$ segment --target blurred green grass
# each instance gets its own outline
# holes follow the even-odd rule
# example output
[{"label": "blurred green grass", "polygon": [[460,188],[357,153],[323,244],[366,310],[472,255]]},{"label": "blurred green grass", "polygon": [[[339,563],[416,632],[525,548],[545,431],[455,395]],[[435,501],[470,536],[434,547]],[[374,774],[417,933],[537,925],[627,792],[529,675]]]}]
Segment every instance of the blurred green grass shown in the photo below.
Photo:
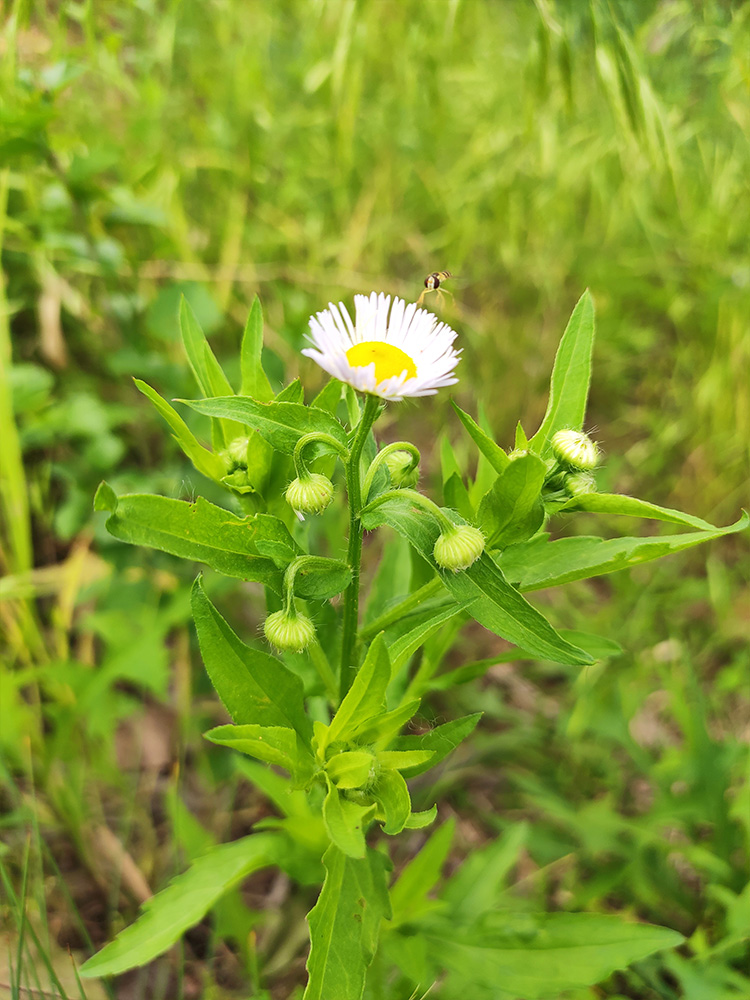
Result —
[{"label": "blurred green grass", "polygon": [[[69,656],[88,665],[110,663],[101,719],[114,726],[148,690],[143,672],[116,663],[123,632],[106,628],[107,616],[154,602],[171,608],[170,588],[183,595],[173,562],[116,547],[93,522],[90,498],[103,475],[123,488],[187,495],[201,487],[129,380],[137,374],[169,397],[193,395],[176,328],[179,296],[187,294],[230,374],[251,296],[259,292],[269,322],[268,363],[278,381],[300,372],[311,391],[321,374],[298,355],[310,313],[336,299],[374,288],[416,299],[427,271],[449,268],[457,277],[446,313],[465,346],[456,399],[472,413],[482,401],[502,441],[509,444],[519,415],[530,432],[544,411],[544,388],[560,332],[582,288],[590,286],[597,306],[598,334],[589,425],[605,450],[607,484],[726,524],[750,493],[750,200],[750,5],[720,1],[550,3],[546,0],[283,0],[141,0],[137,3],[17,0],[7,3],[0,45],[0,171],[7,200],[2,247],[10,357],[2,357],[13,392],[29,513],[4,503],[1,558],[6,574],[59,564],[89,535],[110,569],[109,581],[41,600],[38,612],[4,602],[12,658],[38,667]],[[502,706],[502,684],[464,697],[499,705],[486,766],[503,767],[553,731],[559,763],[534,755],[535,782],[502,787],[492,805],[499,813],[525,810],[537,820],[536,861],[562,842],[556,798],[599,801],[609,822],[630,808],[632,783],[681,781],[704,752],[686,730],[710,734],[717,789],[738,797],[748,714],[746,690],[750,560],[744,538],[718,544],[707,559],[700,551],[626,577],[569,588],[555,600],[559,623],[610,634],[627,649],[615,672],[589,682],[531,670],[532,700],[517,712]],[[676,877],[656,900],[648,884],[659,864],[645,852],[645,873],[617,889],[654,919],[702,927],[709,937],[721,921],[690,882]],[[81,679],[44,687],[7,730],[6,745],[53,721],[59,728],[37,770],[44,776],[73,766],[62,745],[76,726],[76,709],[42,708],[62,692],[86,704]],[[674,740],[641,747],[620,730],[657,691]],[[734,871],[724,881],[738,893],[748,857],[733,822],[718,812],[717,839],[705,849]],[[400,429],[427,443],[448,421],[448,396],[398,410]],[[44,789],[74,841],[88,810],[55,798],[57,783]],[[615,762],[568,786],[559,775],[588,768],[603,746],[612,747]],[[587,844],[583,822],[569,838],[597,857],[620,858],[607,838]],[[584,905],[606,905],[608,888],[584,893],[585,871],[567,890]],[[661,814],[675,805],[666,790],[643,822],[663,843]],[[169,642],[186,643],[186,613],[176,597]],[[133,577],[143,565],[166,574],[147,596]],[[165,700],[164,639],[156,656],[159,682],[148,696]],[[179,712],[183,734],[198,732],[183,690]],[[681,718],[681,691],[690,689],[700,721]],[[101,762],[78,762],[74,787],[82,788]],[[702,842],[701,827],[690,818],[683,833],[692,846]],[[99,622],[71,609],[84,598]],[[482,826],[481,809],[469,800],[462,806]],[[23,753],[11,753],[9,769],[22,768]],[[131,701],[112,687],[124,677]],[[146,809],[136,824],[148,840]],[[103,765],[101,783],[118,784]],[[701,784],[690,808],[701,809]],[[549,723],[550,699],[560,721]]]}]

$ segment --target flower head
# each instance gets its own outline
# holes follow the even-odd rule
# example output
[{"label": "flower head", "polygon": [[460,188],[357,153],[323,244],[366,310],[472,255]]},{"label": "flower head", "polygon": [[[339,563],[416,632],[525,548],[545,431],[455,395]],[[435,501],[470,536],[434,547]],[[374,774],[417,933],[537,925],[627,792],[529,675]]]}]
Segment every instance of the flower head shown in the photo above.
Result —
[{"label": "flower head", "polygon": [[369,296],[355,295],[355,320],[353,324],[344,303],[333,304],[310,319],[310,340],[314,346],[302,351],[331,375],[361,391],[399,402],[403,397],[433,395],[439,388],[455,384],[454,370],[459,360],[459,353],[452,346],[457,334],[429,312],[396,298],[373,292]]},{"label": "flower head", "polygon": [[285,498],[295,511],[302,513],[319,514],[323,512],[333,499],[334,488],[330,479],[322,474],[309,472],[304,475],[294,479],[287,488]]},{"label": "flower head", "polygon": [[585,433],[569,429],[564,429],[555,433],[551,440],[552,449],[555,456],[561,463],[577,470],[586,471],[592,470],[599,464],[600,456],[599,450],[595,442]]},{"label": "flower head", "polygon": [[266,638],[275,648],[282,652],[301,652],[312,642],[315,636],[314,626],[309,617],[296,611],[292,608],[288,610],[283,609],[270,614],[263,623],[263,627]]},{"label": "flower head", "polygon": [[436,563],[443,569],[447,569],[456,572],[469,568],[481,555],[485,547],[485,538],[480,530],[470,525],[454,525],[449,529],[443,530],[435,543],[433,554]]}]

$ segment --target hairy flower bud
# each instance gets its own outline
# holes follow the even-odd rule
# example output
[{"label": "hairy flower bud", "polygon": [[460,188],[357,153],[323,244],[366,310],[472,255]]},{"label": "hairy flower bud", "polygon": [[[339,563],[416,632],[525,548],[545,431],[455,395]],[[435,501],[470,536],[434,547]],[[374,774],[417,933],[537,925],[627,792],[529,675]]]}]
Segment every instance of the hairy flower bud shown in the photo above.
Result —
[{"label": "hairy flower bud", "polygon": [[312,642],[315,636],[314,626],[310,618],[295,611],[289,612],[283,609],[269,615],[263,625],[265,635],[270,644],[282,652],[301,652]]},{"label": "hairy flower bud", "polygon": [[395,451],[385,457],[385,464],[389,472],[393,486],[399,488],[413,488],[419,481],[419,469],[414,463],[414,457],[408,451]]},{"label": "hairy flower bud", "polygon": [[575,472],[566,476],[564,483],[564,487],[565,491],[571,498],[575,498],[597,492],[597,485],[594,476],[589,472]]},{"label": "hairy flower bud", "polygon": [[444,530],[436,541],[433,551],[434,559],[441,568],[451,570],[455,572],[469,568],[481,555],[485,546],[485,538],[480,530],[469,525],[455,525],[449,530]]},{"label": "hairy flower bud", "polygon": [[599,464],[600,453],[596,444],[589,436],[584,433],[568,429],[557,431],[553,436],[551,442],[553,453],[559,462],[574,469],[585,471],[593,469]]},{"label": "hairy flower bud", "polygon": [[309,473],[295,479],[289,484],[285,496],[287,501],[295,511],[302,513],[319,514],[323,512],[330,503],[333,497],[334,489],[332,482],[326,476],[316,473]]}]

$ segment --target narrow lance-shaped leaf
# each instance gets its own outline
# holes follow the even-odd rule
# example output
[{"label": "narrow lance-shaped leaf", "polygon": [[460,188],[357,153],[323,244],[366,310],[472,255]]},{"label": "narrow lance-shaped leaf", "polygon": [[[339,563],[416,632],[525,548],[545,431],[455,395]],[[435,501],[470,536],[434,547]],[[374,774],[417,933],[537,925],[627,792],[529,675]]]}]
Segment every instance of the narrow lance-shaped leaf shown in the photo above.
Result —
[{"label": "narrow lance-shaped leaf", "polygon": [[243,644],[208,599],[198,578],[193,586],[191,598],[193,613],[204,663],[213,685],[235,723],[242,725],[282,726],[295,730],[309,746],[313,728],[304,708],[302,680],[274,657]]},{"label": "narrow lance-shaped leaf", "polygon": [[139,391],[149,399],[169,425],[177,442],[184,453],[191,461],[197,470],[209,478],[217,480],[221,478],[225,472],[224,466],[220,458],[209,450],[203,447],[182,418],[167,401],[162,398],[153,388],[143,381],[136,378],[134,382]]},{"label": "narrow lance-shaped leaf", "polygon": [[333,846],[325,854],[326,879],[317,903],[308,916],[311,938],[311,949],[307,967],[310,978],[302,1000],[361,1000],[364,990],[366,973],[376,951],[382,920],[391,917],[386,878],[387,860],[380,852],[369,850],[363,859],[351,859]]},{"label": "narrow lance-shaped leaf", "polygon": [[481,500],[478,510],[478,525],[484,533],[490,547],[499,547],[528,538],[540,528],[544,519],[544,510],[540,496],[546,472],[545,463],[534,454],[527,454],[510,463]]},{"label": "narrow lance-shaped leaf", "polygon": [[482,453],[497,473],[502,473],[510,463],[506,453],[473,419],[469,414],[465,413],[455,402],[451,401],[454,409],[467,432]]},{"label": "narrow lance-shaped leaf", "polygon": [[[468,569],[457,573],[439,570],[431,554],[440,530],[432,518],[420,511],[415,511],[408,499],[397,497],[370,511],[364,510],[362,517],[363,523],[368,530],[385,522],[409,539],[411,544],[439,575],[445,586],[459,602],[472,602],[469,611],[473,618],[490,630],[542,658],[568,664],[584,664],[592,662],[588,654],[562,639],[544,617],[524,599],[518,591],[509,584],[494,561],[485,553]],[[450,517],[451,511],[444,511]]]},{"label": "narrow lance-shaped leaf", "polygon": [[427,895],[434,887],[440,877],[441,869],[447,858],[454,834],[455,822],[452,817],[435,831],[416,856],[405,866],[390,892],[394,926],[413,920],[440,905],[437,901],[428,900]]},{"label": "narrow lance-shaped leaf", "polygon": [[392,744],[396,751],[412,751],[417,750],[432,751],[433,755],[428,761],[405,768],[402,772],[405,777],[412,777],[432,768],[446,757],[473,731],[481,717],[480,712],[440,725],[421,735],[409,735],[397,737]]},{"label": "narrow lance-shaped leaf", "polygon": [[274,394],[262,365],[263,329],[263,316],[260,301],[256,294],[253,301],[246,324],[242,340],[240,360],[241,368],[241,394],[262,402],[273,400]]},{"label": "narrow lance-shaped leaf", "polygon": [[85,963],[79,973],[84,977],[115,975],[137,966],[144,965],[165,951],[178,940],[187,929],[199,922],[220,896],[253,872],[278,862],[289,851],[285,840],[274,833],[257,833],[235,842],[217,847],[198,859],[186,872],[178,876],[164,889],[145,903],[141,914],[135,922],[120,933],[118,937]]},{"label": "narrow lance-shaped leaf", "polygon": [[328,790],[323,806],[323,817],[328,835],[337,849],[347,856],[354,858],[364,858],[366,850],[365,830],[375,811],[373,806],[360,805],[346,797],[328,777]]},{"label": "narrow lance-shaped leaf", "polygon": [[732,525],[714,530],[644,538],[627,537],[608,540],[591,536],[558,539],[551,542],[544,536],[508,548],[498,557],[502,569],[522,590],[528,591],[607,574],[645,563],[717,538],[744,530],[750,525],[750,516],[744,511],[742,517]]},{"label": "narrow lance-shaped leaf", "polygon": [[265,726],[254,724],[226,725],[215,727],[204,734],[205,738],[217,744],[225,746],[270,764],[282,767],[295,777],[296,781],[303,781],[311,775],[314,767],[313,757],[294,729],[281,726]]},{"label": "narrow lance-shaped leaf", "polygon": [[529,442],[530,449],[545,457],[551,452],[551,438],[558,430],[567,428],[582,430],[591,376],[591,362],[595,331],[594,308],[590,293],[586,291],[575,307],[558,348],[551,378],[548,406],[540,428]]},{"label": "narrow lance-shaped leaf", "polygon": [[698,517],[676,510],[660,506],[631,496],[618,494],[591,493],[582,495],[569,501],[560,511],[578,511],[629,516],[663,521],[713,532],[721,529]]},{"label": "narrow lance-shaped leaf", "polygon": [[380,712],[384,703],[386,689],[391,677],[391,667],[388,653],[382,632],[372,642],[364,662],[330,724],[327,734],[327,744],[353,737],[359,729]]}]

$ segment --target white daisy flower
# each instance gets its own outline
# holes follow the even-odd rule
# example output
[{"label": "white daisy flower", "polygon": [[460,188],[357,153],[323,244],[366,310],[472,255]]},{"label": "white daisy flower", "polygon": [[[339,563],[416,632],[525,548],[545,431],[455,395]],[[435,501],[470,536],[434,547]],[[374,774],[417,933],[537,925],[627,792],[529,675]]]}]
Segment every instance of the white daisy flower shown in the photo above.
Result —
[{"label": "white daisy flower", "polygon": [[344,303],[334,304],[310,318],[310,340],[314,346],[302,351],[331,375],[360,391],[399,402],[405,397],[433,395],[439,388],[457,383],[454,371],[461,353],[452,347],[457,334],[429,312],[395,297],[391,308],[391,297],[373,292],[369,296],[355,295],[355,320],[353,324]]}]

